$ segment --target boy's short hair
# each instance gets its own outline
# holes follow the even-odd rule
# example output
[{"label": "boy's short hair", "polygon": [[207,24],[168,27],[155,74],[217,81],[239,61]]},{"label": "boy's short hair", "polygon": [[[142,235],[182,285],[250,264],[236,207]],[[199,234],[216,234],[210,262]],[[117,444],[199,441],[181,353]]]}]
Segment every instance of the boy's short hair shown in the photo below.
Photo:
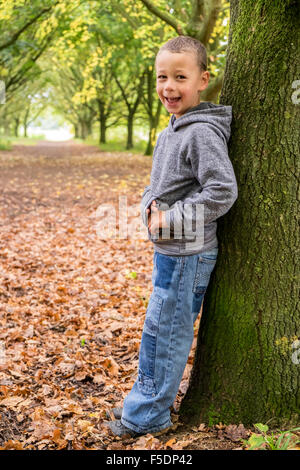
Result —
[{"label": "boy's short hair", "polygon": [[157,57],[159,53],[166,50],[175,53],[179,53],[185,51],[193,51],[196,53],[197,63],[201,71],[207,71],[207,55],[205,46],[198,40],[192,37],[180,35],[167,41],[159,50],[156,57]]}]

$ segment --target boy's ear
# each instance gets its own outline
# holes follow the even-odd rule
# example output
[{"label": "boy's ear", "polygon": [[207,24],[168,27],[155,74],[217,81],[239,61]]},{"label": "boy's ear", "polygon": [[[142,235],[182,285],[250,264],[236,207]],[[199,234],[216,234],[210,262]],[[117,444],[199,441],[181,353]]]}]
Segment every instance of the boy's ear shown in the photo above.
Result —
[{"label": "boy's ear", "polygon": [[201,88],[197,91],[202,91],[207,88],[209,81],[210,76],[210,72],[209,71],[205,71],[202,73],[201,80]]}]

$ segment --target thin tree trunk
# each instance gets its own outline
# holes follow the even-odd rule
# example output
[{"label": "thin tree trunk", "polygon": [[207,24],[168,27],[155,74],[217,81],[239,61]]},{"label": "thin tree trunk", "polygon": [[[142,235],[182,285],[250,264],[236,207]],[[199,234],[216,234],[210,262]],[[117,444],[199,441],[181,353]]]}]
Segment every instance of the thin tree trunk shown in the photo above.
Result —
[{"label": "thin tree trunk", "polygon": [[158,100],[158,102],[156,112],[154,116],[149,117],[149,126],[148,143],[144,155],[152,155],[155,141],[156,141],[157,128],[159,123],[160,113],[161,115],[162,104],[160,100]]},{"label": "thin tree trunk", "polygon": [[257,0],[249,3],[244,0],[231,0],[231,22],[225,74],[220,103],[232,105],[233,111],[232,132],[229,153],[237,178],[239,195],[234,207],[218,223],[219,257],[204,299],[198,342],[190,386],[181,406],[181,418],[191,423],[242,423],[248,426],[258,422],[268,423],[269,427],[299,425],[300,396],[299,391],[300,352],[299,309],[298,253],[299,239],[297,193],[299,183],[297,176],[300,137],[299,116],[299,100],[295,100],[295,81],[300,78],[299,62],[300,34],[299,3],[292,0]]},{"label": "thin tree trunk", "polygon": [[156,129],[154,126],[153,119],[149,119],[149,124],[148,141],[147,146],[144,155],[151,155],[153,151],[153,139],[155,139]]},{"label": "thin tree trunk", "polygon": [[18,118],[14,118],[14,133],[15,137],[18,137],[18,132],[20,123],[20,119]]},{"label": "thin tree trunk", "polygon": [[27,132],[28,126],[28,122],[30,114],[30,104],[29,104],[25,112],[24,118],[23,121],[24,132],[23,133],[24,137],[28,137]]},{"label": "thin tree trunk", "polygon": [[74,130],[75,138],[79,138],[79,129],[78,131],[79,126],[74,124],[73,123]]},{"label": "thin tree trunk", "polygon": [[86,127],[85,122],[84,120],[80,120],[80,135],[82,140],[85,140],[86,138]]},{"label": "thin tree trunk", "polygon": [[100,137],[99,142],[100,144],[103,143],[105,144],[106,142],[106,122],[103,120],[101,120],[100,123]]},{"label": "thin tree trunk", "polygon": [[6,136],[10,136],[11,134],[11,130],[10,123],[8,121],[4,121],[4,133]]},{"label": "thin tree trunk", "polygon": [[99,118],[99,143],[106,143],[106,129],[107,129],[106,125],[106,121],[107,117],[105,113],[105,109],[104,105],[99,98],[97,101],[98,102]]},{"label": "thin tree trunk", "polygon": [[133,148],[133,123],[134,113],[130,112],[128,113],[127,126],[127,140],[126,149],[128,150],[132,148]]}]

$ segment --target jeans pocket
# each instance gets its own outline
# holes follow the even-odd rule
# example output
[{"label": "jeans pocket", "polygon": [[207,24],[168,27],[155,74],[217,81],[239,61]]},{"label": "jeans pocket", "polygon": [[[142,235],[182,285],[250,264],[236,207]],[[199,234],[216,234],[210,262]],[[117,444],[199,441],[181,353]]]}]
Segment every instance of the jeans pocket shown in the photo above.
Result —
[{"label": "jeans pocket", "polygon": [[152,336],[156,336],[158,328],[163,302],[162,297],[153,291],[150,297],[149,302],[146,313],[143,332],[144,332]]},{"label": "jeans pocket", "polygon": [[206,290],[208,286],[211,274],[215,266],[217,258],[217,253],[213,252],[200,253],[197,262],[196,271],[193,286],[193,294],[205,294]]},{"label": "jeans pocket", "polygon": [[140,391],[147,395],[147,394],[156,394],[154,377],[155,373],[156,347],[160,316],[163,304],[163,299],[153,291],[147,309],[140,347],[139,356],[139,371],[138,384]]}]

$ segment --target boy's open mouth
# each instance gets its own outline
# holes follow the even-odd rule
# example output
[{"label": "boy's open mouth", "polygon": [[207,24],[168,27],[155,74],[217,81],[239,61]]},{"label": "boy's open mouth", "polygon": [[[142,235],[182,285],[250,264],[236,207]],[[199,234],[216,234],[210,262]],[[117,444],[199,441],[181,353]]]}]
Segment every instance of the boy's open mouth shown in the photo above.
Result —
[{"label": "boy's open mouth", "polygon": [[169,103],[173,103],[179,101],[180,99],[180,97],[176,97],[172,98],[165,97],[165,98]]}]

